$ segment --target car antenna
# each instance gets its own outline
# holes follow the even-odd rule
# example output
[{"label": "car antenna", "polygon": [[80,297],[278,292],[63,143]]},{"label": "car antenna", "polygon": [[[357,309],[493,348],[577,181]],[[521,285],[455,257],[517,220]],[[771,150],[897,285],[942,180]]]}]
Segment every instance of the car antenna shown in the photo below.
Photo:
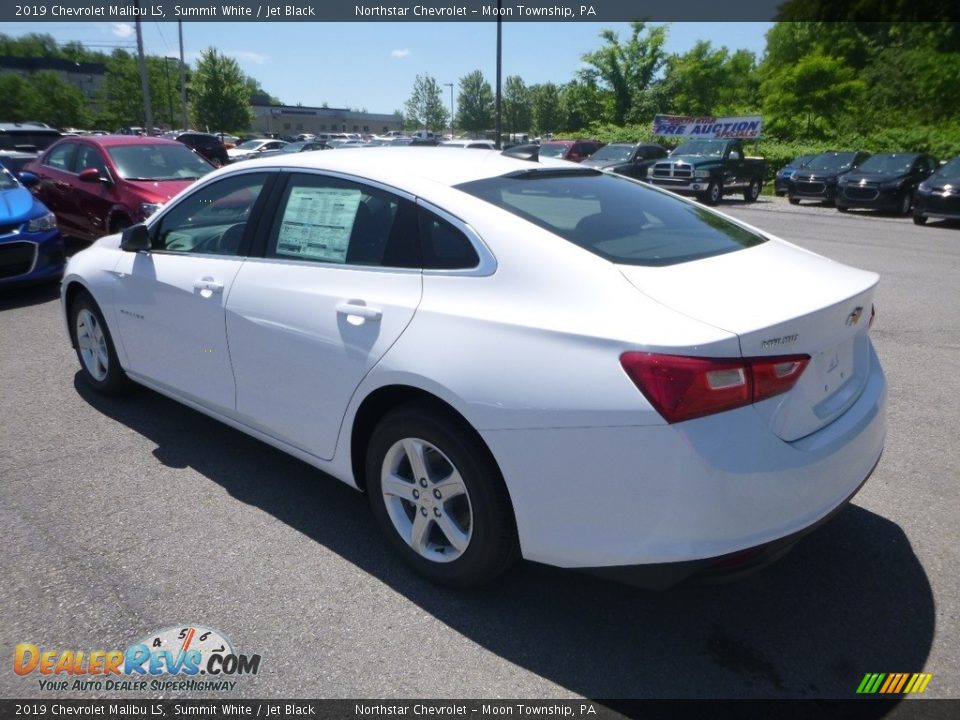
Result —
[{"label": "car antenna", "polygon": [[535,162],[539,162],[539,145],[533,144],[525,144],[521,145],[516,145],[502,151],[502,155]]}]

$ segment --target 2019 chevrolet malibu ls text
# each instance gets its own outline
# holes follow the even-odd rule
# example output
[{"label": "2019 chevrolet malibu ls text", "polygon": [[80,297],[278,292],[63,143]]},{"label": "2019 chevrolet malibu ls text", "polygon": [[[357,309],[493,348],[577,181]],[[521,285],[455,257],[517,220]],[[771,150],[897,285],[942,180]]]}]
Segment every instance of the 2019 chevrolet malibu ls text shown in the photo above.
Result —
[{"label": "2019 chevrolet malibu ls text", "polygon": [[404,148],[375,148],[360,152],[306,153],[250,161],[209,174],[146,221],[100,241],[71,259],[61,290],[65,317],[87,384],[116,394],[132,379],[301,459],[366,492],[374,515],[387,540],[416,571],[440,583],[464,587],[490,580],[520,557],[664,588],[694,573],[763,565],[845,505],[873,470],[884,444],[886,382],[869,337],[877,275],[825,259],[709,209],[631,179],[559,161],[518,159],[493,151],[458,153]]}]

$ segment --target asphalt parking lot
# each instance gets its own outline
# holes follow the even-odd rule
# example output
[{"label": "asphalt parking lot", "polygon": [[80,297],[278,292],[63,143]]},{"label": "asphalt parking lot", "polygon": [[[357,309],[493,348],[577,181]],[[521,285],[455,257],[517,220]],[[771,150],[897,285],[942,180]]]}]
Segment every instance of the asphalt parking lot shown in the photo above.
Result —
[{"label": "asphalt parking lot", "polygon": [[262,655],[259,674],[237,678],[231,697],[451,698],[850,697],[867,672],[932,672],[925,696],[960,698],[960,505],[956,489],[960,471],[960,289],[960,228],[935,221],[918,228],[908,220],[763,199],[752,206],[730,199],[720,209],[816,252],[881,274],[873,336],[890,382],[887,448],[872,478],[845,512],[803,541],[777,566],[733,584],[650,592],[526,563],[491,587],[466,594],[439,589],[410,574],[380,541],[361,495],[298,461],[144,388],[123,399],[105,399],[85,389],[60,316],[56,289],[40,288],[0,292],[0,605],[5,615],[0,627],[0,697],[144,697],[136,692],[43,692],[36,676],[18,677],[9,664],[15,645],[29,641],[45,649],[122,649],[160,628],[197,624],[219,630],[243,653]]}]

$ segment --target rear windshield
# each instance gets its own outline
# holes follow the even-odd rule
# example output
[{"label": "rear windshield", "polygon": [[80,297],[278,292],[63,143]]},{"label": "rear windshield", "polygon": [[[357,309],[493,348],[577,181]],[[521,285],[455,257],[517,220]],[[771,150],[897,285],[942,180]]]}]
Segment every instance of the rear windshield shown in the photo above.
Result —
[{"label": "rear windshield", "polygon": [[587,170],[556,172],[540,170],[474,181],[456,186],[461,190],[514,214],[614,263],[648,266],[665,266],[730,252],[765,242],[765,238],[725,219],[700,205],[677,198],[626,178]]},{"label": "rear windshield", "polygon": [[0,149],[5,150],[38,151],[45,150],[48,146],[61,137],[60,133],[55,130],[38,128],[32,129],[0,130]]}]

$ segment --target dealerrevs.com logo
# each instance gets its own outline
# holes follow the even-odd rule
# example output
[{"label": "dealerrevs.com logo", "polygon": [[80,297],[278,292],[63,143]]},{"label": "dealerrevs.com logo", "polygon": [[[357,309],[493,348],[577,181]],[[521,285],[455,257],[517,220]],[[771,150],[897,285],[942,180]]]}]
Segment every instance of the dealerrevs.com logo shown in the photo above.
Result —
[{"label": "dealerrevs.com logo", "polygon": [[13,670],[17,675],[36,677],[41,691],[232,691],[237,683],[236,676],[257,675],[261,660],[260,654],[238,654],[228,640],[218,631],[197,625],[166,628],[150,634],[122,650],[75,650],[43,649],[32,643],[19,643],[14,650]]}]

